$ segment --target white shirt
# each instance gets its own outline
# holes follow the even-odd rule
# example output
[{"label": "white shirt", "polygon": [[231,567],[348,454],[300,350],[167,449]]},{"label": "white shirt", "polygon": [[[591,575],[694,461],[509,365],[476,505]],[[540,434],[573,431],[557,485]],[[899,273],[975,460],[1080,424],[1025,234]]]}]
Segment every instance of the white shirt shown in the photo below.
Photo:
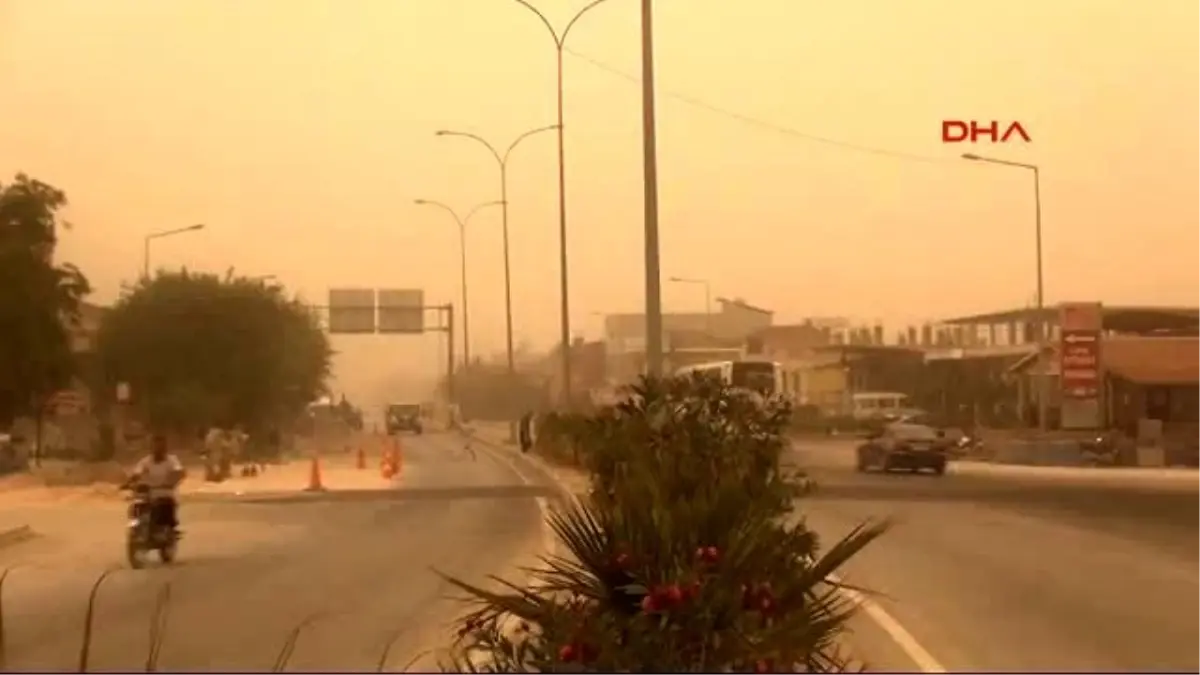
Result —
[{"label": "white shirt", "polygon": [[134,469],[134,475],[138,477],[139,481],[150,489],[150,497],[154,498],[173,497],[176,491],[176,477],[183,472],[183,466],[176,456],[168,455],[161,461],[155,461],[154,456],[147,456],[140,460]]}]

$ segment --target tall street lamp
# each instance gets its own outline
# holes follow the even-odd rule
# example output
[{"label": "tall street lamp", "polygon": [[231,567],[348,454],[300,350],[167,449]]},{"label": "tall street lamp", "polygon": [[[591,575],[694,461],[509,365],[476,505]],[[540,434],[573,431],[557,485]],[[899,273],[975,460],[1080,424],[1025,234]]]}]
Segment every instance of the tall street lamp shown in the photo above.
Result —
[{"label": "tall street lamp", "polygon": [[642,106],[643,138],[644,204],[645,305],[646,327],[646,358],[647,374],[651,376],[661,376],[663,368],[663,337],[658,220],[657,167],[654,88],[652,8],[652,0],[641,0]]},{"label": "tall street lamp", "polygon": [[[987,157],[971,153],[964,153],[961,158],[967,160],[1014,167],[1031,171],[1033,178],[1035,217],[1036,285],[1036,303],[1038,314],[1038,348],[1040,361],[1046,338],[1046,323],[1044,317],[1044,285],[1043,240],[1040,194],[1040,171],[1037,165]],[[1049,389],[1049,379],[1046,373],[1042,373],[1039,379],[1038,425],[1040,431],[1045,431],[1048,426],[1047,416]]]},{"label": "tall street lamp", "polygon": [[190,226],[155,232],[148,234],[144,236],[143,265],[143,278],[149,278],[150,272],[150,253],[151,241],[161,238],[200,230],[205,228],[205,224],[195,224]]},{"label": "tall street lamp", "polygon": [[711,332],[712,327],[711,298],[711,283],[706,279],[689,278],[673,276],[668,281],[675,283],[702,285],[705,293],[705,309],[707,329]]},{"label": "tall street lamp", "polygon": [[471,362],[469,324],[468,299],[467,264],[465,235],[466,225],[477,212],[487,207],[501,205],[501,201],[492,201],[480,204],[472,208],[465,217],[460,217],[453,208],[441,202],[433,200],[417,199],[415,204],[437,207],[449,213],[457,225],[459,232],[461,280],[461,286],[463,349],[464,364],[468,366]]},{"label": "tall street lamp", "polygon": [[582,16],[607,0],[593,0],[578,11],[564,26],[560,33],[544,14],[526,0],[514,0],[538,17],[549,32],[554,44],[556,56],[556,94],[559,214],[560,292],[560,331],[564,402],[569,404],[571,400],[571,375],[568,253],[567,242],[567,217],[565,183],[564,110],[564,51],[565,41],[571,30]]},{"label": "tall street lamp", "polygon": [[499,165],[502,217],[503,255],[504,259],[507,369],[510,375],[515,374],[512,319],[511,290],[511,275],[508,218],[507,179],[507,163],[513,149],[523,140],[535,134],[556,129],[558,125],[550,125],[530,130],[520,135],[509,144],[502,154],[493,145],[479,135],[467,132],[440,130],[435,133],[439,136],[456,136],[471,139],[481,144],[489,150]]}]

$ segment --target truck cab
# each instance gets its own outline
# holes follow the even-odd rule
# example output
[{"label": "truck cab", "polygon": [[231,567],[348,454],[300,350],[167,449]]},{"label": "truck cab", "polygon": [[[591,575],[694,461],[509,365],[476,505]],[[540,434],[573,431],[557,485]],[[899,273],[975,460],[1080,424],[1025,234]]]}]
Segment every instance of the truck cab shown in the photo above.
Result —
[{"label": "truck cab", "polygon": [[423,434],[422,409],[420,404],[412,403],[392,403],[387,408],[385,414],[386,431],[390,435],[395,435],[407,430],[416,434]]}]

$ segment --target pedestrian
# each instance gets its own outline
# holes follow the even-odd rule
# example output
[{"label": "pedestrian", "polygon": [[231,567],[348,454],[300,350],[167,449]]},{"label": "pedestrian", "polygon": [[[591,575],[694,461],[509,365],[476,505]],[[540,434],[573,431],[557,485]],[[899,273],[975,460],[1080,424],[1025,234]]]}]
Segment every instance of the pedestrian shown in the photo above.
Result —
[{"label": "pedestrian", "polygon": [[519,440],[521,451],[525,453],[532,449],[533,445],[532,429],[533,413],[528,411],[520,417],[519,428]]}]

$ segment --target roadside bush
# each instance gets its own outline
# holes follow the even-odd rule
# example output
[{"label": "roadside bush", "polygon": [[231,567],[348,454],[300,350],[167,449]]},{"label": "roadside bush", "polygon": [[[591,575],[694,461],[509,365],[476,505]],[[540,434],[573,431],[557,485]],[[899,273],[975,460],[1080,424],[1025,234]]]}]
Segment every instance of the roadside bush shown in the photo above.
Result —
[{"label": "roadside bush", "polygon": [[582,414],[552,411],[538,418],[534,435],[534,451],[552,463],[578,467],[581,461],[581,440],[586,438],[586,430],[589,425],[590,418]]},{"label": "roadside bush", "polygon": [[821,554],[815,535],[801,521],[788,523],[784,517],[803,490],[779,468],[789,412],[783,402],[765,401],[707,379],[644,380],[625,400],[586,419],[572,433],[594,484],[591,496],[552,515],[551,524],[565,551],[546,558],[534,574],[539,583],[527,589],[512,585],[499,593],[451,579],[480,605],[461,622],[453,670],[477,672],[834,672],[848,667],[835,642],[852,610],[830,575],[884,530],[884,523],[866,523]]}]

